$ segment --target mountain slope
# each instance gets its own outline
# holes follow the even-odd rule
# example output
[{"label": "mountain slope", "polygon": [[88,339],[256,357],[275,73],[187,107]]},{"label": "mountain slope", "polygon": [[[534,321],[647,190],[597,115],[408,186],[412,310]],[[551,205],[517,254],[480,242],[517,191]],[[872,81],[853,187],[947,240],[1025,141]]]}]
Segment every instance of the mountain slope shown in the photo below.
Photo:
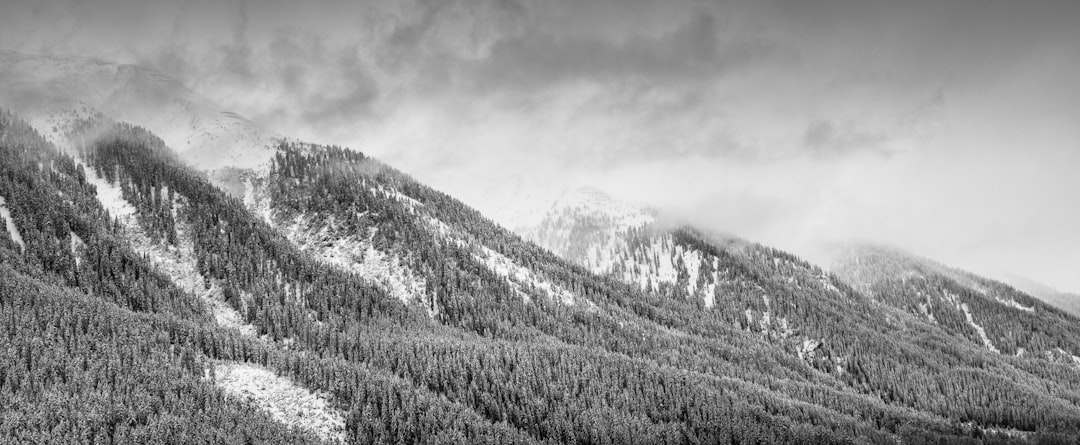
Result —
[{"label": "mountain slope", "polygon": [[[552,298],[543,287],[523,287],[533,298],[528,304],[511,292],[468,282],[465,273],[494,282],[505,280],[468,253],[474,244],[446,241],[446,256],[462,261],[441,272],[458,278],[434,281],[444,289],[435,324],[426,306],[403,303],[360,275],[312,260],[235,200],[180,163],[153,137],[137,129],[120,125],[97,143],[76,147],[87,167],[38,145],[16,156],[49,156],[37,160],[10,162],[37,184],[41,202],[64,198],[47,184],[61,180],[82,200],[98,198],[87,176],[115,184],[135,213],[135,228],[120,220],[94,231],[77,230],[89,247],[69,254],[83,261],[101,257],[98,231],[109,231],[121,243],[136,229],[155,244],[181,243],[186,229],[194,246],[197,269],[209,286],[223,288],[224,301],[255,328],[260,340],[218,325],[201,297],[172,286],[167,274],[145,273],[171,290],[172,300],[189,303],[194,310],[179,312],[159,303],[119,298],[122,310],[157,313],[162,307],[226,342],[199,340],[193,356],[202,360],[231,360],[254,361],[317,391],[333,393],[333,406],[346,412],[345,438],[352,442],[414,442],[425,436],[465,442],[589,442],[602,438],[625,443],[682,442],[687,437],[778,443],[803,442],[811,437],[833,443],[861,437],[875,443],[897,435],[952,435],[946,419],[888,406],[816,375],[796,359],[787,359],[752,336],[718,325],[709,336],[689,335],[657,322],[668,317],[650,312],[649,297],[564,264],[491,224],[466,208],[385,168],[382,186],[397,180],[403,194],[436,212],[459,239],[488,241],[484,246],[575,293],[575,304]],[[46,262],[58,231],[29,232],[47,217],[19,191],[6,189],[25,236],[29,255],[15,254],[13,261],[30,258],[63,277],[59,283],[72,287],[82,275],[72,269],[77,260]],[[349,163],[287,162],[300,154],[283,145],[279,163],[297,171],[276,178],[285,184],[324,186],[326,178],[289,176]],[[409,225],[400,218],[417,204],[385,194],[369,203],[393,222],[393,238],[405,244]],[[92,299],[132,274],[109,274],[102,291],[88,289]],[[420,418],[401,424],[398,420],[442,409],[448,415]],[[335,150],[308,147],[302,156],[330,156]],[[528,400],[561,401],[546,408],[521,402]],[[359,155],[337,150],[337,156],[362,160]],[[346,176],[340,186],[349,186],[361,178]],[[445,424],[438,419],[462,419],[463,423]],[[421,257],[428,254],[417,245],[409,245]],[[396,394],[388,406],[380,394]],[[153,269],[154,261],[131,262]],[[338,201],[353,195],[328,193]],[[710,415],[734,422],[713,423]],[[48,166],[66,165],[53,174]]]},{"label": "mountain slope", "polygon": [[1023,292],[1040,299],[1045,302],[1066,311],[1075,316],[1080,316],[1080,295],[1060,291],[1051,287],[1027,278],[1015,275],[1006,275],[1004,281],[1013,287]]},{"label": "mountain slope", "polygon": [[[1078,369],[1071,359],[1078,337],[1076,319],[1019,293],[969,274],[952,273],[951,277],[988,293],[977,298],[941,296],[952,308],[941,323],[923,315],[917,300],[905,305],[884,299],[857,280],[851,280],[847,268],[842,275],[829,274],[784,252],[729,237],[717,237],[673,224],[647,223],[633,228],[611,223],[609,204],[598,209],[557,205],[538,227],[522,232],[557,253],[595,271],[665,296],[675,303],[701,311],[700,317],[721,317],[799,355],[818,369],[893,403],[935,410],[919,400],[927,389],[895,380],[897,375],[915,376],[936,368],[929,381],[942,378],[940,372],[956,373],[946,378],[980,379],[993,386],[994,374],[1012,376],[1020,368],[1036,379],[1055,381],[1066,400],[1075,400],[1076,393],[1066,388],[1076,379]],[[1032,361],[1000,360],[983,337],[1005,336],[1010,340],[999,342],[1013,354],[1023,347],[1038,354],[1019,354]],[[980,423],[1013,415],[988,412],[977,414],[967,408],[961,415]],[[970,374],[955,367],[961,362],[985,370],[988,360],[1000,369],[986,375]],[[886,280],[903,274],[892,267],[879,270]],[[1005,316],[986,320],[998,310]]]},{"label": "mountain slope", "polygon": [[834,268],[844,281],[884,303],[924,318],[931,323],[983,346],[990,352],[1023,356],[1029,354],[1074,365],[1080,369],[1080,327],[1075,317],[1002,283],[981,277],[894,249],[872,246],[852,246]]}]

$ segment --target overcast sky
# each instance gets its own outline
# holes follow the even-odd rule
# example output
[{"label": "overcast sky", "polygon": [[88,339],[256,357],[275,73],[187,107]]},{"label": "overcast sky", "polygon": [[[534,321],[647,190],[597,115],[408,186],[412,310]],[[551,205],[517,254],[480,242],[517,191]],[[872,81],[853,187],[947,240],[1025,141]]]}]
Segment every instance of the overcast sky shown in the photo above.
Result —
[{"label": "overcast sky", "polygon": [[1080,286],[1080,1],[848,1],[810,0],[729,2],[612,0],[386,1],[285,1],[35,0],[0,4],[0,47],[29,53],[88,55],[152,67],[181,79],[193,89],[281,134],[362,149],[504,221],[529,203],[505,204],[506,197],[544,181],[593,185],[615,195],[649,203],[701,225],[815,257],[815,242],[853,238],[885,242],[983,273],[1011,271],[1075,293]]}]

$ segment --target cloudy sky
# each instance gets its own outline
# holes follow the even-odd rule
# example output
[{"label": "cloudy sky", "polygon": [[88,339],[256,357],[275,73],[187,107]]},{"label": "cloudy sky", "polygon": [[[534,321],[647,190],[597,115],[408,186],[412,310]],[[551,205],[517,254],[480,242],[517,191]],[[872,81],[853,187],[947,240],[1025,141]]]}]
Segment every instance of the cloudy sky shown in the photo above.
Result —
[{"label": "cloudy sky", "polygon": [[282,134],[363,149],[507,222],[531,202],[511,196],[536,196],[539,183],[592,185],[617,196],[655,205],[694,223],[815,257],[818,242],[860,238],[885,242],[983,273],[1014,272],[1069,291],[1080,291],[1080,63],[1080,2],[803,0],[709,2],[683,0],[299,1],[30,0],[0,4],[0,48],[30,53],[94,56],[151,67],[179,78],[200,93]]}]

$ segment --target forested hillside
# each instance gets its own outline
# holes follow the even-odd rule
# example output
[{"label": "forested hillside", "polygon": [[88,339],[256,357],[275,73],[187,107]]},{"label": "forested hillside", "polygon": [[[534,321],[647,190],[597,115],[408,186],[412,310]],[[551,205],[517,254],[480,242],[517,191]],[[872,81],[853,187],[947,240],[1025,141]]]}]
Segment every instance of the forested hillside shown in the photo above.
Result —
[{"label": "forested hillside", "polygon": [[876,300],[908,312],[956,335],[964,337],[994,353],[1035,357],[1080,367],[1080,324],[1074,316],[1040,301],[1003,283],[987,279],[891,248],[864,245],[847,248],[835,268],[844,281],[859,288]]},{"label": "forested hillside", "polygon": [[[630,231],[630,252],[658,243],[708,255],[698,269],[718,279],[692,284],[685,260],[675,263],[675,281],[640,285],[616,273],[595,274],[501,228],[466,205],[356,151],[295,143],[281,144],[268,171],[232,170],[209,176],[188,167],[155,136],[137,127],[96,118],[70,127],[60,148],[48,143],[16,115],[0,114],[0,195],[6,210],[0,238],[0,406],[0,435],[12,442],[93,443],[289,442],[408,443],[1003,443],[1021,441],[1074,443],[1080,431],[1080,373],[1075,366],[1034,357],[991,353],[963,332],[951,331],[851,286],[789,254],[744,242],[730,243],[687,229],[658,238],[647,227]],[[238,396],[228,370],[249,365],[326,404],[325,423],[295,421],[279,403],[265,398]],[[1033,340],[1069,346],[1067,330]],[[711,288],[711,305],[691,291]],[[233,195],[214,184],[232,184]]]}]

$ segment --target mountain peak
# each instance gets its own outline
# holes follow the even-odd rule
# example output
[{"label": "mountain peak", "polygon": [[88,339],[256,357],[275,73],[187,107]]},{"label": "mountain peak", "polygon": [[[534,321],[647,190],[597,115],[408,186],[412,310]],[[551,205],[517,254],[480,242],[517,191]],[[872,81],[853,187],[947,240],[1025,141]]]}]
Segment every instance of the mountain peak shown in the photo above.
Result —
[{"label": "mountain peak", "polygon": [[548,214],[559,214],[574,213],[580,216],[598,217],[610,221],[613,225],[623,229],[631,227],[641,226],[655,222],[655,212],[644,206],[618,200],[596,188],[585,186],[566,190],[555,200]]}]

